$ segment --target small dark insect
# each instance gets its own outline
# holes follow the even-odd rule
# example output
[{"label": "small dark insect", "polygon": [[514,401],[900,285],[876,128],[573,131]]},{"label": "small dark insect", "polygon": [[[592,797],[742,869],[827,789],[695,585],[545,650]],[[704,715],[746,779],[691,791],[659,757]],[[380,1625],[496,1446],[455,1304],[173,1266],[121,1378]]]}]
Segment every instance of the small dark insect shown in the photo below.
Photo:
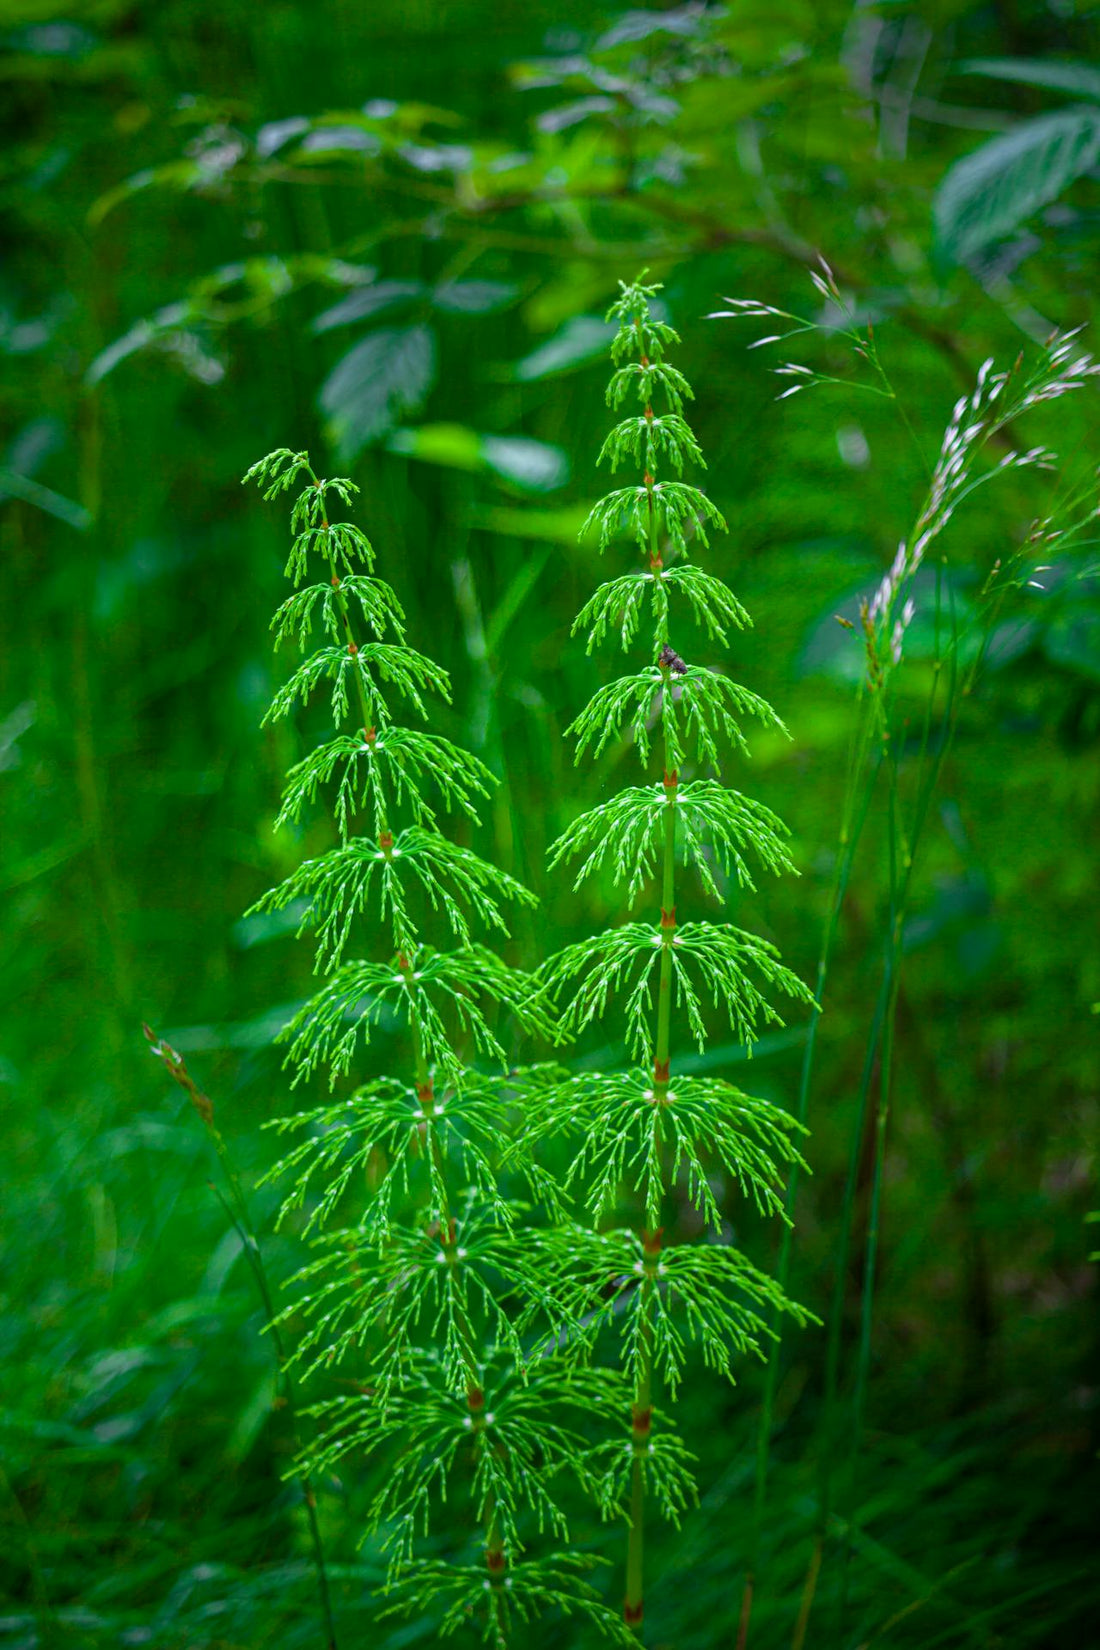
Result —
[{"label": "small dark insect", "polygon": [[687,673],[688,667],[684,660],[667,644],[662,649],[658,659],[658,664],[663,668],[667,669],[674,674],[683,675]]}]

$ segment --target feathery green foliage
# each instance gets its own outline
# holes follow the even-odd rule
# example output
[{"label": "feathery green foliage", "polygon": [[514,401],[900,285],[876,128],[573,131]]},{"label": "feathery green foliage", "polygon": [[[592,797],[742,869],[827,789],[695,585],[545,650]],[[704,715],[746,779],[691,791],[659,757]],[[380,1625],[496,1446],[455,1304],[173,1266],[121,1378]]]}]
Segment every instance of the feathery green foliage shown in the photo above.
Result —
[{"label": "feathery green foliage", "polygon": [[[682,1077],[672,1069],[685,1034],[701,1049],[721,1021],[749,1048],[765,1026],[783,1024],[775,997],[809,1004],[811,995],[769,942],[722,921],[678,919],[678,871],[695,871],[698,891],[724,904],[731,886],[752,889],[751,863],[773,873],[793,870],[785,826],[768,808],[722,785],[717,777],[730,754],[747,757],[746,722],[783,727],[770,705],[718,669],[685,661],[670,644],[671,610],[677,598],[713,642],[750,622],[734,593],[688,558],[724,520],[705,494],[689,482],[663,480],[658,467],[704,463],[682,410],[691,388],[664,355],[678,335],[652,312],[656,286],[625,284],[608,317],[618,322],[607,401],[615,409],[634,396],[640,408],[615,426],[599,454],[614,469],[628,462],[644,468],[641,483],[612,491],[590,514],[602,552],[620,537],[634,537],[644,556],[643,569],[604,584],[581,610],[573,629],[588,630],[589,650],[616,633],[625,651],[650,617],[650,663],[599,688],[571,725],[579,759],[628,732],[644,769],[657,742],[663,767],[657,783],[629,787],[571,824],[552,848],[552,863],[580,860],[576,883],[609,872],[633,906],[647,889],[659,893],[659,921],[628,922],[570,945],[551,960],[544,973],[568,1029],[576,1033],[605,1017],[613,1000],[622,1000],[627,1043],[638,1070],[589,1073],[542,1088],[537,1134],[565,1132],[578,1140],[567,1177],[596,1219],[615,1214],[625,1199],[635,1225],[558,1240],[550,1260],[567,1318],[585,1318],[589,1343],[605,1324],[615,1333],[631,1391],[630,1440],[614,1447],[600,1488],[603,1510],[625,1515],[629,1526],[623,1622],[642,1632],[646,1497],[676,1522],[694,1495],[690,1452],[663,1414],[654,1428],[654,1385],[660,1381],[674,1398],[694,1347],[707,1367],[730,1374],[735,1356],[763,1352],[775,1311],[805,1322],[806,1315],[727,1240],[717,1177],[764,1213],[781,1213],[785,1172],[798,1161],[798,1126],[787,1113],[715,1077]],[[715,1241],[676,1241],[664,1228],[676,1185]]]},{"label": "feathery green foliage", "polygon": [[[568,1479],[591,1485],[590,1448],[568,1416],[612,1411],[618,1399],[611,1374],[529,1350],[562,1326],[561,1310],[533,1264],[534,1215],[501,1172],[505,1141],[524,1172],[525,1073],[507,1070],[511,1026],[551,1034],[542,987],[474,940],[475,926],[507,934],[504,905],[534,901],[523,885],[441,831],[432,800],[470,822],[492,779],[485,766],[438,735],[394,720],[394,702],[429,720],[429,694],[448,695],[447,675],[404,641],[404,615],[392,590],[374,574],[375,552],[358,527],[328,519],[331,500],[350,505],[354,484],[317,477],[305,454],[278,450],[248,471],[269,500],[302,486],[290,514],[295,537],[286,570],[298,589],[275,617],[276,639],[308,648],[315,626],[321,641],[276,693],[266,720],[285,716],[327,682],[336,735],[290,769],[278,823],[295,823],[323,791],[331,790],[338,846],[303,863],[252,907],[259,913],[302,908],[299,931],[314,930],[320,986],[282,1033],[296,1084],[327,1066],[335,1089],[379,1026],[404,1033],[403,1074],[370,1077],[342,1095],[273,1125],[296,1138],[273,1173],[288,1184],[280,1218],[299,1221],[314,1250],[273,1328],[296,1334],[287,1363],[330,1388],[309,1410],[318,1430],[296,1465],[316,1481],[352,1457],[381,1456],[386,1473],[368,1511],[368,1527],[381,1533],[394,1609],[435,1614],[442,1634],[475,1620],[486,1643],[505,1647],[515,1625],[552,1608],[587,1616],[614,1636],[624,1631],[585,1579],[592,1561],[580,1552],[524,1557],[531,1532],[568,1538],[560,1490]],[[360,936],[372,936],[380,956],[344,959]]]}]

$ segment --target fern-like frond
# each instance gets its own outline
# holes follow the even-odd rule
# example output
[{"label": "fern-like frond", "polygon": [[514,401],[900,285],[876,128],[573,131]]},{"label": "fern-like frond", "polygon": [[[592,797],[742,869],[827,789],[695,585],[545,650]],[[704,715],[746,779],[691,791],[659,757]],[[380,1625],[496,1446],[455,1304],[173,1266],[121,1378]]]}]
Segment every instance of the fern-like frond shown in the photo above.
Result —
[{"label": "fern-like frond", "polygon": [[317,934],[315,969],[339,965],[356,915],[365,915],[376,898],[379,917],[391,925],[395,946],[413,946],[417,929],[408,909],[408,885],[418,884],[432,909],[443,913],[455,938],[463,945],[471,940],[468,912],[489,927],[508,933],[499,902],[507,898],[529,906],[536,903],[535,896],[514,878],[433,829],[414,824],[395,837],[388,833],[376,840],[355,837],[324,855],[303,861],[282,883],[265,893],[247,913],[277,911],[306,898],[308,902],[298,930],[299,936],[312,926]]},{"label": "fern-like frond", "polygon": [[764,1358],[766,1344],[776,1338],[773,1321],[780,1312],[802,1325],[819,1320],[789,1299],[779,1286],[734,1247],[720,1243],[677,1244],[647,1257],[641,1237],[627,1228],[598,1233],[576,1228],[570,1246],[558,1248],[556,1286],[567,1314],[578,1316],[584,1301],[591,1318],[613,1328],[620,1341],[623,1368],[630,1382],[636,1383],[650,1357],[672,1399],[676,1394],[693,1343],[699,1348],[706,1366],[734,1380],[733,1359],[747,1355]]},{"label": "fern-like frond", "polygon": [[453,1045],[455,1040],[468,1037],[472,1052],[503,1068],[507,1063],[504,1049],[490,1026],[485,1009],[495,1003],[529,1032],[550,1037],[554,1034],[543,985],[522,972],[508,968],[493,952],[477,944],[448,953],[425,947],[386,966],[358,960],[341,965],[280,1033],[280,1040],[290,1044],[286,1063],[296,1067],[295,1084],[308,1078],[322,1065],[329,1065],[332,1083],[348,1070],[360,1037],[367,1042],[372,1026],[382,1020],[416,1021],[426,1058],[441,1080],[461,1087],[466,1067]]},{"label": "fern-like frond", "polygon": [[653,627],[653,649],[656,656],[669,641],[670,592],[683,594],[696,623],[705,628],[709,638],[725,644],[727,640],[726,626],[744,628],[752,624],[748,614],[725,584],[700,569],[690,561],[671,568],[634,572],[600,585],[574,619],[572,635],[588,627],[587,652],[591,653],[609,632],[617,631],[624,652],[628,649],[638,631],[646,597],[650,596]]},{"label": "fern-like frond", "polygon": [[[362,576],[356,570],[364,565],[370,573],[375,563],[375,551],[366,536],[353,522],[329,522],[321,520],[320,525],[304,526],[292,542],[284,572],[297,587],[309,575],[311,553],[321,556],[329,580]],[[313,503],[316,497],[312,487],[303,497]],[[322,485],[327,487],[337,485],[330,482]]]},{"label": "fern-like frond", "polygon": [[302,475],[312,476],[308,455],[305,451],[295,452],[287,448],[280,448],[269,453],[249,467],[242,479],[242,484],[254,480],[261,489],[261,494],[265,502],[271,502],[279,495],[288,491]]},{"label": "fern-like frond", "polygon": [[589,749],[598,757],[613,739],[630,731],[642,761],[647,762],[656,719],[655,702],[660,695],[659,711],[669,762],[678,769],[687,759],[709,764],[720,771],[720,743],[727,743],[744,756],[749,752],[741,724],[751,717],[763,725],[786,732],[781,720],[766,701],[727,677],[706,668],[690,665],[673,677],[656,664],[632,676],[618,678],[600,688],[566,731],[576,739],[576,761]]},{"label": "fern-like frond", "polygon": [[687,556],[689,533],[704,546],[708,544],[707,525],[725,532],[726,524],[722,514],[702,490],[682,482],[658,481],[649,487],[642,485],[618,489],[607,495],[592,508],[581,529],[582,536],[598,528],[598,545],[601,553],[619,533],[631,534],[643,550],[649,546],[653,533],[666,538],[680,555]]},{"label": "fern-like frond", "polygon": [[597,462],[607,459],[613,469],[619,468],[628,458],[644,466],[646,471],[655,474],[662,455],[668,458],[677,474],[682,475],[685,458],[705,468],[705,461],[694,434],[684,418],[677,413],[654,414],[650,408],[648,413],[623,420],[610,431],[603,444]]},{"label": "fern-like frond", "polygon": [[393,590],[383,580],[356,573],[339,581],[308,585],[291,596],[279,607],[271,622],[277,646],[296,637],[298,647],[303,650],[313,627],[315,611],[320,605],[319,624],[335,641],[342,635],[344,626],[344,602],[357,606],[369,628],[381,639],[391,628],[400,641],[404,636],[405,615]]},{"label": "fern-like frond", "polygon": [[695,866],[708,893],[721,897],[714,875],[715,865],[726,875],[734,874],[740,886],[754,888],[746,854],[750,852],[771,873],[796,872],[787,848],[788,828],[769,808],[712,780],[699,780],[667,788],[662,782],[654,786],[629,788],[576,819],[549,849],[552,869],[566,858],[585,855],[574,882],[574,890],[587,878],[609,868],[615,883],[626,882],[630,905],[657,872],[667,808],[675,807],[678,838],[685,862]]},{"label": "fern-like frond", "polygon": [[617,410],[633,390],[640,404],[650,404],[660,396],[672,413],[682,414],[684,400],[693,399],[693,392],[682,372],[667,362],[651,358],[647,363],[631,362],[619,368],[612,376],[606,394],[606,403]]},{"label": "fern-like frond", "polygon": [[462,812],[473,821],[478,819],[473,796],[487,796],[497,779],[477,757],[439,736],[387,723],[382,729],[342,735],[315,749],[289,770],[276,826],[298,822],[306,805],[314,803],[320,788],[339,775],[333,810],[341,841],[347,842],[352,816],[358,809],[371,812],[373,836],[382,832],[390,803],[408,807],[417,824],[431,824],[436,817],[424,793],[429,786],[436,791],[444,807]]},{"label": "fern-like frond", "polygon": [[[752,621],[747,611],[723,582],[691,563],[687,562],[662,571],[659,582],[663,592],[671,591],[683,595],[696,622],[705,629],[709,638],[725,646],[728,640],[726,627],[743,629],[751,627]],[[659,628],[654,644],[657,650],[668,641],[667,628],[662,634]]]},{"label": "fern-like frond", "polygon": [[317,478],[310,469],[312,483],[296,499],[292,508],[291,523],[292,531],[299,532],[311,527],[327,528],[328,496],[331,491],[345,508],[350,508],[360,488],[347,477]]},{"label": "fern-like frond", "polygon": [[469,1195],[457,1220],[439,1209],[419,1227],[392,1223],[381,1240],[359,1226],[330,1230],[315,1240],[316,1256],[289,1281],[297,1297],[275,1320],[279,1325],[294,1317],[297,1325],[296,1345],[290,1361],[302,1365],[307,1375],[340,1365],[350,1355],[367,1368],[370,1384],[388,1393],[406,1382],[411,1358],[426,1345],[438,1348],[444,1382],[454,1393],[464,1393],[478,1361],[478,1348],[487,1340],[518,1365],[524,1357],[511,1309],[528,1298],[528,1278],[508,1237],[492,1216]]},{"label": "fern-like frond", "polygon": [[619,282],[620,295],[610,306],[606,314],[606,321],[619,320],[620,326],[611,346],[613,360],[619,361],[629,350],[659,360],[666,345],[680,342],[679,335],[671,325],[656,318],[651,312],[650,303],[662,289],[659,283],[645,284],[640,278],[631,282]]},{"label": "fern-like frond", "polygon": [[449,702],[450,694],[448,674],[432,660],[404,645],[376,642],[346,647],[324,646],[306,660],[277,691],[263,719],[263,725],[289,715],[299,703],[304,704],[318,684],[326,679],[332,681],[331,710],[337,727],[347,717],[349,709],[349,683],[361,688],[372,723],[382,724],[389,720],[388,704],[368,666],[374,665],[381,682],[391,686],[411,703],[422,717],[428,716],[420,694],[432,690]]},{"label": "fern-like frond", "polygon": [[[698,1458],[671,1427],[670,1419],[661,1410],[653,1409],[653,1430],[644,1448],[637,1452],[641,1463],[643,1484],[647,1497],[653,1497],[662,1516],[678,1529],[684,1513],[699,1500],[693,1468]],[[631,1480],[637,1446],[630,1435],[605,1444],[596,1458],[601,1469],[597,1489],[597,1497],[603,1517],[629,1518]]]},{"label": "fern-like frond", "polygon": [[350,1454],[386,1452],[387,1477],[370,1506],[369,1528],[389,1527],[384,1543],[391,1551],[391,1585],[413,1560],[413,1540],[451,1517],[447,1502],[448,1482],[459,1459],[465,1459],[476,1515],[483,1520],[491,1510],[499,1539],[513,1560],[524,1548],[519,1519],[529,1513],[540,1533],[569,1534],[556,1483],[564,1474],[579,1475],[586,1485],[594,1482],[589,1442],[568,1415],[607,1422],[622,1405],[621,1382],[605,1370],[566,1369],[563,1381],[549,1362],[520,1378],[512,1364],[490,1356],[476,1386],[458,1394],[447,1385],[439,1357],[429,1351],[414,1351],[405,1364],[400,1385],[391,1389],[383,1406],[371,1392],[345,1394],[313,1406],[309,1412],[318,1424],[318,1439],[304,1451],[299,1465],[317,1477],[332,1472]]},{"label": "fern-like frond", "polygon": [[394,1218],[395,1199],[410,1196],[410,1181],[424,1182],[424,1193],[433,1209],[444,1206],[448,1175],[476,1189],[479,1199],[506,1225],[512,1218],[511,1208],[498,1194],[495,1164],[509,1122],[510,1098],[500,1077],[468,1071],[460,1088],[430,1084],[422,1095],[414,1085],[385,1077],[362,1086],[348,1099],[317,1107],[267,1124],[281,1135],[306,1133],[261,1180],[292,1182],[278,1213],[278,1227],[292,1214],[305,1209],[304,1235],[325,1226],[345,1202],[349,1192],[361,1188],[361,1206],[353,1215],[361,1231],[384,1235]]},{"label": "fern-like frond", "polygon": [[658,1095],[651,1075],[644,1072],[592,1073],[568,1077],[538,1091],[533,1100],[532,1139],[570,1135],[579,1142],[567,1176],[567,1188],[574,1186],[597,1221],[615,1209],[624,1186],[641,1194],[650,1230],[660,1225],[664,1176],[674,1183],[682,1176],[688,1200],[711,1228],[721,1230],[724,1219],[716,1173],[721,1171],[761,1213],[787,1219],[783,1199],[786,1175],[795,1164],[805,1167],[795,1141],[805,1131],[786,1111],[716,1078],[674,1075],[667,1091]]},{"label": "fern-like frond", "polygon": [[751,1048],[762,1026],[785,1023],[752,977],[757,973],[768,987],[799,1002],[812,1003],[812,994],[799,978],[778,961],[778,950],[769,942],[727,924],[689,923],[671,931],[640,923],[632,923],[588,938],[562,950],[545,966],[544,977],[556,1000],[563,1000],[562,1023],[576,1034],[605,1014],[610,996],[624,997],[629,1047],[634,1057],[650,1060],[653,1052],[654,985],[665,949],[670,952],[674,1003],[684,1008],[692,1037],[701,1051],[706,1043],[703,992],[727,1020],[739,1041]]},{"label": "fern-like frond", "polygon": [[595,1628],[604,1638],[626,1650],[637,1650],[637,1638],[617,1613],[608,1608],[586,1578],[604,1561],[578,1550],[564,1550],[524,1561],[491,1578],[483,1564],[461,1565],[425,1560],[403,1574],[396,1601],[382,1612],[382,1616],[409,1616],[432,1609],[441,1610],[439,1633],[445,1638],[472,1627],[480,1633],[481,1642],[495,1650],[507,1650],[515,1644],[517,1631],[542,1622],[547,1613],[559,1613],[570,1619],[578,1618]]}]

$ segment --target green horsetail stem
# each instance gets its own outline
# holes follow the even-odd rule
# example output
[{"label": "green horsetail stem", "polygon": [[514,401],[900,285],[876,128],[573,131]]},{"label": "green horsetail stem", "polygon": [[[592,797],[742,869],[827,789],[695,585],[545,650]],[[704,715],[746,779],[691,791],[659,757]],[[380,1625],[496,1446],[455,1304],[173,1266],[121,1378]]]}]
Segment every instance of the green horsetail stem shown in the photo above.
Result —
[{"label": "green horsetail stem", "polygon": [[[301,1215],[313,1256],[292,1281],[295,1299],[272,1319],[273,1333],[293,1322],[296,1343],[286,1362],[328,1389],[310,1409],[317,1435],[300,1450],[295,1469],[304,1482],[320,1482],[361,1454],[382,1456],[381,1483],[366,1516],[390,1557],[382,1612],[429,1616],[442,1636],[471,1619],[496,1650],[545,1613],[581,1614],[614,1637],[624,1630],[585,1578],[592,1561],[568,1549],[529,1555],[531,1536],[569,1537],[559,1498],[563,1478],[586,1478],[586,1441],[566,1416],[607,1410],[606,1380],[546,1356],[529,1368],[528,1333],[544,1302],[538,1286],[536,1234],[502,1174],[505,1143],[521,1151],[528,1074],[510,1065],[508,1045],[514,1031],[555,1035],[539,983],[505,964],[475,936],[479,928],[506,934],[506,906],[535,903],[522,884],[442,830],[439,813],[453,812],[476,824],[478,803],[495,781],[483,764],[429,729],[432,700],[449,700],[447,673],[405,641],[405,617],[394,591],[375,574],[375,551],[357,526],[331,520],[330,499],[351,505],[354,483],[318,477],[306,454],[283,449],[250,470],[269,500],[298,486],[287,573],[296,590],[275,616],[276,642],[294,641],[307,656],[274,697],[266,720],[284,717],[327,685],[336,735],[290,769],[278,822],[297,824],[307,807],[331,789],[337,846],[305,861],[252,907],[260,913],[296,908],[316,935],[319,987],[281,1034],[296,1085],[327,1066],[333,1088],[358,1066],[380,1021],[404,1034],[407,1048],[397,1075],[366,1077],[343,1095],[274,1124],[300,1137],[273,1172],[291,1182],[279,1220]],[[363,939],[380,955],[355,957]],[[322,645],[309,652],[314,624]]]},{"label": "green horsetail stem", "polygon": [[[569,1174],[597,1220],[625,1198],[643,1206],[632,1230],[601,1235],[605,1255],[633,1256],[620,1355],[629,1389],[629,1471],[615,1455],[601,1486],[604,1511],[625,1517],[627,1532],[623,1621],[637,1638],[645,1631],[645,1525],[650,1503],[676,1523],[696,1494],[689,1450],[654,1403],[660,1385],[674,1398],[693,1341],[707,1365],[729,1371],[735,1351],[760,1354],[775,1312],[805,1323],[808,1315],[726,1243],[680,1244],[668,1232],[678,1176],[686,1175],[688,1199],[709,1227],[720,1228],[722,1216],[707,1177],[717,1167],[761,1209],[782,1214],[784,1176],[801,1158],[795,1141],[802,1131],[788,1114],[717,1079],[676,1075],[678,1035],[705,1047],[712,1006],[750,1049],[762,1025],[781,1023],[770,993],[808,1004],[812,994],[780,961],[773,946],[724,922],[681,920],[676,854],[698,875],[704,894],[724,899],[726,877],[751,890],[750,859],[772,872],[792,871],[785,826],[769,811],[714,779],[731,752],[747,757],[746,721],[783,728],[771,706],[717,670],[690,662],[672,644],[682,617],[721,645],[750,619],[730,589],[690,559],[726,522],[704,491],[681,479],[686,464],[703,465],[702,453],[683,412],[692,388],[665,356],[678,334],[653,312],[657,286],[625,283],[607,318],[617,320],[608,405],[638,404],[609,433],[599,458],[642,471],[637,482],[611,491],[591,512],[583,532],[596,531],[601,554],[623,537],[634,538],[641,566],[598,587],[573,626],[588,633],[588,650],[616,636],[626,652],[650,615],[649,664],[600,688],[572,724],[579,759],[588,749],[598,756],[617,736],[631,735],[643,769],[649,766],[653,723],[660,723],[660,773],[652,787],[633,787],[573,822],[552,848],[552,863],[583,854],[575,885],[607,868],[633,901],[657,880],[659,920],[625,923],[567,948],[544,971],[569,1029],[576,1033],[603,1016],[612,995],[625,998],[626,1041],[639,1066],[629,1073],[588,1073],[544,1094],[543,1133],[562,1127],[583,1137]],[[573,1306],[585,1301],[585,1266],[565,1264]],[[589,1295],[587,1309],[609,1321],[610,1313]]]}]

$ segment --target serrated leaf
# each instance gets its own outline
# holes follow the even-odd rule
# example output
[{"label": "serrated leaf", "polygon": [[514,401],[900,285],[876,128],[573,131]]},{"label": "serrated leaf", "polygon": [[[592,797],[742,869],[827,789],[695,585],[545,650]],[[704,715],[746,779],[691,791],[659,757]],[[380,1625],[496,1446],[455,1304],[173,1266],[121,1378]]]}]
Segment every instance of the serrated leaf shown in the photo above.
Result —
[{"label": "serrated leaf", "polygon": [[964,62],[959,71],[992,78],[1042,87],[1100,101],[1100,70],[1081,62],[1060,62],[1048,60],[1007,58],[1003,59],[977,59]]},{"label": "serrated leaf", "polygon": [[934,206],[936,233],[941,253],[955,263],[965,262],[991,243],[1015,230],[1041,207],[1056,199],[1070,183],[1090,170],[1100,158],[1100,107],[1078,105],[1027,121],[1010,132],[999,135],[951,167],[938,188]]},{"label": "serrated leaf", "polygon": [[382,436],[405,414],[419,410],[434,383],[436,374],[436,345],[434,333],[422,323],[410,326],[381,328],[356,344],[337,364],[321,388],[318,401],[343,463],[355,457],[366,445]]}]

